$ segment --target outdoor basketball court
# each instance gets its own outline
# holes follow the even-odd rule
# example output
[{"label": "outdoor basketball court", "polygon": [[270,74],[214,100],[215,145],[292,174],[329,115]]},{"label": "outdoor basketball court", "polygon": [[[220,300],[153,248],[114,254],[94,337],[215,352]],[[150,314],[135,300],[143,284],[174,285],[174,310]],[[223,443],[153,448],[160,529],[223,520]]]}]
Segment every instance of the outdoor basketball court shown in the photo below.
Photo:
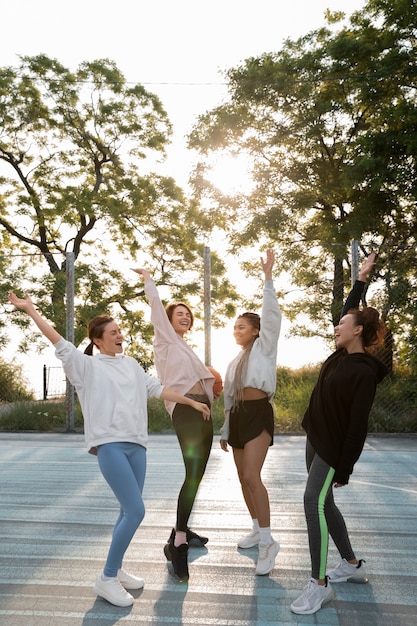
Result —
[{"label": "outdoor basketball court", "polygon": [[[220,451],[217,436],[190,526],[210,538],[205,549],[190,549],[190,579],[187,585],[177,582],[170,573],[162,550],[175,519],[176,500],[183,475],[183,464],[174,435],[154,435],[150,437],[144,499],[148,511],[126,555],[124,569],[145,579],[145,589],[133,593],[136,599],[132,608],[118,608],[95,596],[92,586],[103,565],[117,511],[116,501],[100,474],[96,458],[86,453],[82,436],[70,434],[0,434],[0,624],[7,626],[104,626],[134,624],[201,626],[276,626],[321,624],[328,626],[417,626],[417,436],[370,437],[349,485],[335,493],[345,517],[358,558],[366,558],[369,583],[361,586],[347,583],[334,585],[337,598],[313,616],[292,615],[289,604],[299,595],[309,576],[309,556],[303,509],[304,471],[304,436],[276,436],[263,471],[271,500],[273,535],[282,544],[275,568],[269,576],[255,576],[257,549],[238,550],[235,541],[248,530],[250,521],[243,502],[231,454]],[[338,564],[338,557],[331,543],[328,565]]]}]

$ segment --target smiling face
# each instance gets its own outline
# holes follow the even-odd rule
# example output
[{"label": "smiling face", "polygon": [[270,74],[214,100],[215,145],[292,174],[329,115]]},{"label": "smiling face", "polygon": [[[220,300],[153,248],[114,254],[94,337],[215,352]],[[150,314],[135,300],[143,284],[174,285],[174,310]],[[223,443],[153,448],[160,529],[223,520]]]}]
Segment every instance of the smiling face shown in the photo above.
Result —
[{"label": "smiling face", "polygon": [[121,354],[123,351],[122,342],[123,344],[123,336],[119,327],[115,321],[111,321],[105,325],[101,338],[94,338],[94,342],[101,354],[112,356],[116,356],[116,354]]},{"label": "smiling face", "polygon": [[347,314],[340,319],[339,323],[334,330],[336,346],[338,349],[345,348],[348,352],[359,351],[358,346],[362,347],[362,342],[361,338],[363,327],[355,324],[355,317],[351,314]]},{"label": "smiling face", "polygon": [[244,349],[246,349],[254,339],[258,336],[259,332],[258,328],[255,328],[248,318],[244,317],[239,317],[234,324],[234,328],[233,332],[236,343]]},{"label": "smiling face", "polygon": [[192,316],[188,308],[184,305],[180,304],[173,309],[172,314],[170,321],[176,333],[182,336],[191,328],[192,324]]}]

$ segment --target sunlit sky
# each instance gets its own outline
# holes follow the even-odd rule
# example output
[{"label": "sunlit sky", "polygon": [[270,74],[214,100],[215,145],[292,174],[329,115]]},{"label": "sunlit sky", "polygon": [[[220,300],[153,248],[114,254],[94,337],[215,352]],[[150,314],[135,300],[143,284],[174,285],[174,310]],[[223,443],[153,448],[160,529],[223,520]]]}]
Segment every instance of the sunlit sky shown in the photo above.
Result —
[{"label": "sunlit sky", "polygon": [[[365,5],[365,0],[293,0],[287,3],[276,0],[260,0],[250,5],[239,0],[213,0],[209,2],[194,0],[119,0],[115,2],[91,0],[60,2],[56,0],[22,0],[2,5],[0,48],[1,67],[18,65],[18,56],[44,53],[74,70],[81,61],[105,58],[113,60],[129,82],[140,83],[159,96],[174,127],[174,137],[162,172],[173,176],[181,186],[186,187],[193,158],[186,148],[186,134],[190,131],[198,115],[223,102],[226,92],[221,72],[235,66],[248,57],[279,50],[285,38],[295,39],[324,24],[324,10],[342,10],[348,15]],[[292,367],[321,360],[326,353],[322,342],[286,340],[285,320],[279,350],[278,363]],[[212,363],[221,373],[236,351],[230,326],[224,331],[214,331],[212,343]],[[225,174],[232,180],[234,170],[224,167]],[[215,250],[217,242],[206,242]]]}]

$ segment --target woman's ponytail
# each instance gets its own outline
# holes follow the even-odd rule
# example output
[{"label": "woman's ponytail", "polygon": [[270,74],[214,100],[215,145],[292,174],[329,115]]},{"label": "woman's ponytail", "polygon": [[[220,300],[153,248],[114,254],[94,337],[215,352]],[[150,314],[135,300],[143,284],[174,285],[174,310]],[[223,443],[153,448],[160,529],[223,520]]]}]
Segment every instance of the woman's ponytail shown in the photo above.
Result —
[{"label": "woman's ponytail", "polygon": [[85,354],[91,356],[93,355],[94,342],[91,340],[87,347],[85,348],[84,353]]}]

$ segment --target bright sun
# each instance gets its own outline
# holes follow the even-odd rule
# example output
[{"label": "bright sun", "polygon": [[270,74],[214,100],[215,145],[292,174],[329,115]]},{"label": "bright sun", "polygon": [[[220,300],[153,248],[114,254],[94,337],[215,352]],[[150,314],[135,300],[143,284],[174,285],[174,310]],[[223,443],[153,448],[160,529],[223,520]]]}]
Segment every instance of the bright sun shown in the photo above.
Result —
[{"label": "bright sun", "polygon": [[245,192],[249,190],[252,180],[250,172],[250,162],[248,157],[242,154],[237,156],[223,155],[213,160],[213,164],[208,174],[209,180],[222,192],[229,195],[233,195],[234,193]]}]

